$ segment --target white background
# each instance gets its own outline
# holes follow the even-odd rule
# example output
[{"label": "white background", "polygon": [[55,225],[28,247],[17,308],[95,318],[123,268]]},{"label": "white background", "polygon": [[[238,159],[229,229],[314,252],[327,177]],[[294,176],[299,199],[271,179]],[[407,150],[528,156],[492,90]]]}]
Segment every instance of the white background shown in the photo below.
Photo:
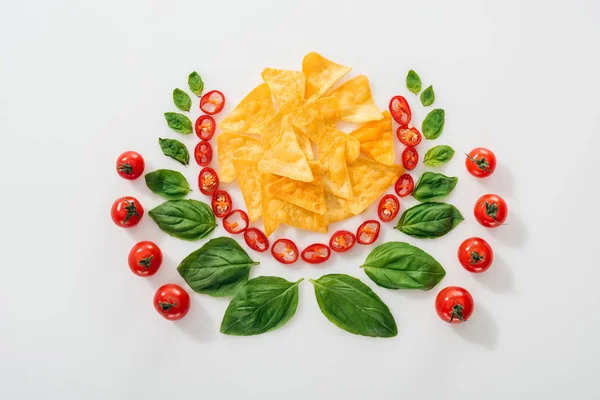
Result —
[{"label": "white background", "polygon": [[[3,1],[0,7],[0,116],[2,191],[0,306],[0,398],[5,399],[436,399],[598,399],[599,354],[598,173],[600,63],[598,53],[600,3],[592,1],[298,1],[264,0],[242,1]],[[157,137],[180,138],[192,149],[197,137],[182,137],[167,128],[161,113],[174,110],[170,94],[175,87],[187,88],[187,73],[197,69],[209,89],[220,88],[229,98],[228,110],[258,83],[264,66],[299,69],[303,55],[313,50],[369,76],[377,104],[384,109],[393,94],[407,95],[412,106],[417,127],[427,112],[405,88],[404,78],[410,67],[419,72],[425,85],[434,84],[437,106],[446,109],[447,120],[443,135],[435,142],[420,144],[421,155],[433,144],[452,144],[458,154],[442,171],[461,180],[448,201],[456,205],[467,218],[453,233],[434,241],[416,241],[386,226],[381,241],[400,240],[416,244],[436,257],[447,269],[446,279],[431,292],[392,291],[376,287],[358,267],[370,249],[360,247],[322,267],[278,265],[266,255],[250,254],[261,263],[251,275],[277,275],[292,280],[341,271],[356,276],[373,288],[390,307],[398,323],[399,335],[391,340],[356,337],[333,326],[320,314],[310,283],[301,284],[298,314],[282,329],[258,337],[238,338],[221,335],[218,327],[229,300],[194,294],[190,314],[177,324],[162,319],[151,306],[155,289],[165,282],[185,284],[175,271],[179,261],[202,243],[187,243],[165,236],[147,216],[135,230],[115,228],[108,215],[113,199],[123,195],[138,196],[147,211],[162,201],[147,190],[142,179],[132,182],[119,179],[113,167],[118,154],[132,148],[145,155],[148,172],[157,168],[183,169],[160,153]],[[437,291],[446,285],[462,285],[472,292],[477,306],[470,322],[452,327],[439,320],[432,305]],[[476,235],[486,238],[495,250],[496,260],[488,273],[477,276],[465,272],[454,255],[461,240]],[[160,272],[147,280],[129,272],[125,259],[133,243],[146,239],[157,242],[166,255]],[[504,196],[511,208],[506,227],[485,231],[471,216],[475,199],[488,191]],[[476,180],[465,172],[462,153],[481,145],[494,149],[500,162],[496,173],[486,181]],[[326,237],[278,230],[277,234],[295,237],[302,246]],[[366,214],[340,225],[353,228],[374,212],[370,208]],[[194,183],[199,168],[191,165],[184,173]],[[194,99],[193,118],[200,114]],[[415,200],[402,200],[403,209]]]}]

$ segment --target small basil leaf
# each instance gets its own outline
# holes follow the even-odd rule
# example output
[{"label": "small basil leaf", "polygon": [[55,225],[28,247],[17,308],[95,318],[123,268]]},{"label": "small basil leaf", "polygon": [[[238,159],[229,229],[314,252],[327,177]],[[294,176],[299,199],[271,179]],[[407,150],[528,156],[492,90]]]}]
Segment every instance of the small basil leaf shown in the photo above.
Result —
[{"label": "small basil leaf", "polygon": [[184,134],[188,134],[192,133],[192,124],[189,118],[183,114],[168,112],[163,114],[165,118],[169,127],[175,131]]},{"label": "small basil leaf", "polygon": [[422,83],[420,78],[418,74],[413,70],[411,69],[408,73],[406,79],[406,85],[409,91],[415,94],[416,94],[420,91],[422,87]]},{"label": "small basil leaf", "polygon": [[455,152],[450,146],[446,145],[439,145],[432,148],[427,151],[424,157],[424,164],[433,167],[440,166],[446,163],[451,160]]},{"label": "small basil leaf", "polygon": [[419,179],[411,195],[421,202],[429,201],[441,198],[447,196],[455,187],[458,181],[458,177],[449,177],[440,173],[430,172],[425,172]]},{"label": "small basil leaf", "polygon": [[171,200],[183,198],[191,191],[189,184],[184,176],[180,172],[166,169],[160,169],[145,175],[146,186],[154,193]]},{"label": "small basil leaf", "polygon": [[202,93],[204,88],[204,84],[202,79],[198,73],[194,71],[189,75],[188,80],[188,84],[190,89],[196,96],[200,97]]},{"label": "small basil leaf", "polygon": [[185,145],[179,141],[172,139],[165,139],[159,138],[159,144],[164,155],[174,159],[175,160],[186,166],[189,165],[189,160],[190,156],[188,151]]},{"label": "small basil leaf", "polygon": [[420,98],[421,102],[423,106],[429,106],[433,104],[435,100],[435,94],[432,86],[430,86],[427,88],[421,93]]},{"label": "small basil leaf", "polygon": [[309,280],[314,286],[315,293],[319,307],[328,320],[342,329],[354,334],[375,337],[393,337],[397,335],[397,327],[394,318],[386,304],[366,285],[356,278],[342,274],[329,274],[315,280]]},{"label": "small basil leaf", "polygon": [[261,276],[248,281],[235,295],[228,307],[223,318],[220,329],[221,333],[230,335],[245,336],[257,335],[279,328],[291,319],[295,314],[298,302],[298,286],[303,279],[294,282],[290,282],[280,277]]},{"label": "small basil leaf", "polygon": [[427,115],[423,122],[422,127],[422,133],[428,140],[432,140],[438,138],[441,134],[444,127],[445,119],[445,111],[442,109],[434,109]]},{"label": "small basil leaf", "polygon": [[210,207],[205,203],[195,200],[170,200],[149,211],[149,215],[164,232],[172,236],[183,240],[194,241],[205,237],[211,233],[216,227],[216,222],[215,217]]},{"label": "small basil leaf", "polygon": [[251,266],[259,264],[251,259],[235,240],[228,237],[221,237],[210,240],[199,249],[188,255],[177,268],[180,275],[195,292],[218,297],[233,295],[248,279]]},{"label": "small basil leaf", "polygon": [[188,94],[181,90],[177,88],[173,90],[173,101],[177,108],[183,111],[189,111],[191,107],[191,100]]},{"label": "small basil leaf", "polygon": [[427,202],[412,207],[404,211],[395,228],[408,235],[418,238],[435,238],[440,237],[446,234],[456,227],[464,218],[459,211],[452,205],[445,203],[431,202]]}]

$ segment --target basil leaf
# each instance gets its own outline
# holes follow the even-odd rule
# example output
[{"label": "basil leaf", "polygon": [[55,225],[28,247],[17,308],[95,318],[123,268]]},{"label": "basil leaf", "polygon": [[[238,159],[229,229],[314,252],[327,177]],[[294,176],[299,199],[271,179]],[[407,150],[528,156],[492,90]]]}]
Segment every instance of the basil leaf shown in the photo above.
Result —
[{"label": "basil leaf", "polygon": [[181,90],[177,88],[173,90],[173,101],[177,108],[183,111],[189,111],[191,107],[191,100],[188,94]]},{"label": "basil leaf", "polygon": [[180,172],[166,169],[160,169],[145,175],[146,186],[154,193],[162,196],[168,199],[179,199],[185,197],[191,190],[189,184],[184,176]]},{"label": "basil leaf", "polygon": [[431,202],[427,202],[412,207],[404,211],[395,228],[408,235],[418,238],[435,238],[440,237],[446,234],[456,227],[464,218],[459,211],[452,205],[445,203]]},{"label": "basil leaf", "polygon": [[309,280],[314,285],[315,293],[319,307],[328,320],[342,329],[354,334],[375,337],[393,337],[397,335],[397,327],[393,316],[385,303],[366,285],[356,278],[343,274],[328,274],[316,280]]},{"label": "basil leaf", "polygon": [[196,96],[200,97],[202,93],[204,88],[204,84],[202,79],[198,73],[194,71],[194,72],[190,73],[189,77],[188,78],[188,84],[190,89]]},{"label": "basil leaf", "polygon": [[425,172],[419,179],[411,195],[416,198],[418,201],[423,202],[438,199],[447,196],[455,187],[458,181],[458,177],[449,177],[440,173],[430,172]]},{"label": "basil leaf", "polygon": [[422,133],[428,140],[432,140],[438,138],[441,134],[444,126],[445,120],[445,111],[442,109],[434,109],[427,115],[423,122],[422,127]]},{"label": "basil leaf", "polygon": [[432,86],[430,86],[427,88],[421,93],[420,98],[421,102],[423,106],[429,106],[433,104],[435,100],[435,94]]},{"label": "basil leaf", "polygon": [[446,163],[451,160],[455,152],[450,146],[446,145],[439,145],[432,148],[427,151],[424,157],[424,164],[433,167],[440,166]]},{"label": "basil leaf", "polygon": [[165,118],[169,127],[175,131],[179,133],[186,134],[192,133],[192,124],[189,118],[183,114],[168,112],[163,114]]},{"label": "basil leaf", "polygon": [[364,263],[361,267],[369,277],[373,281],[378,285],[385,288],[394,289],[414,289],[429,290],[436,286],[444,277],[446,272],[440,264],[431,256],[422,250],[407,243],[401,242],[390,242],[378,246],[368,255]]},{"label": "basil leaf", "polygon": [[298,301],[298,286],[303,279],[296,282],[290,282],[280,277],[262,276],[248,281],[235,295],[228,307],[223,318],[220,329],[221,333],[230,335],[245,336],[257,335],[279,328],[291,319],[296,312]]},{"label": "basil leaf", "polygon": [[218,297],[233,295],[244,284],[248,281],[250,267],[259,263],[252,260],[236,241],[228,237],[219,237],[208,241],[199,249],[188,255],[177,267],[178,272],[190,287],[196,292]]},{"label": "basil leaf", "polygon": [[183,240],[194,241],[205,237],[211,233],[216,227],[215,217],[210,207],[205,203],[195,200],[170,200],[149,211],[149,215],[164,232],[172,236]]},{"label": "basil leaf", "polygon": [[420,91],[422,87],[422,83],[420,78],[418,74],[413,70],[411,69],[408,73],[406,79],[406,85],[409,91],[415,94],[416,94]]},{"label": "basil leaf", "polygon": [[189,160],[190,156],[188,151],[185,145],[179,141],[172,139],[165,139],[159,138],[159,144],[164,155],[172,158],[177,161],[186,166],[189,165]]}]

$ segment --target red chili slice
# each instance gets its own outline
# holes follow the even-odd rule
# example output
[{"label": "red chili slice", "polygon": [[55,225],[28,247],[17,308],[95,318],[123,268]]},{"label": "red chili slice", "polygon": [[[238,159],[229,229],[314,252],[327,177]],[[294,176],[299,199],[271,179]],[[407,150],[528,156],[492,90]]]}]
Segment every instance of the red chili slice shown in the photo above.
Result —
[{"label": "red chili slice", "polygon": [[379,235],[380,231],[380,225],[379,221],[373,220],[368,220],[359,226],[356,234],[357,242],[363,245],[368,245],[374,243],[377,239]]},{"label": "red chili slice", "polygon": [[216,124],[214,119],[208,115],[202,115],[195,121],[195,131],[197,136],[202,140],[206,141],[210,140],[213,136],[215,132],[216,128]]},{"label": "red chili slice", "polygon": [[329,244],[330,248],[334,251],[339,252],[345,252],[351,249],[355,245],[356,241],[356,236],[351,232],[345,230],[341,230],[334,233],[331,238]]},{"label": "red chili slice", "polygon": [[416,146],[421,142],[422,138],[422,134],[411,124],[400,126],[397,130],[397,136],[401,143],[407,146]]},{"label": "red chili slice", "polygon": [[214,215],[218,218],[222,218],[231,212],[232,208],[232,201],[230,195],[226,191],[222,190],[218,190],[213,194],[212,201],[212,208]]},{"label": "red chili slice", "polygon": [[405,197],[411,194],[414,188],[414,180],[410,174],[403,174],[397,181],[394,188],[396,193],[399,197]]},{"label": "red chili slice", "polygon": [[299,256],[298,248],[295,243],[288,239],[283,238],[276,241],[271,248],[271,252],[274,258],[278,261],[283,264],[291,264],[297,261]]},{"label": "red chili slice", "polygon": [[269,241],[266,235],[260,230],[254,227],[249,227],[244,233],[244,238],[247,245],[253,250],[260,252],[265,252],[269,247]]},{"label": "red chili slice", "polygon": [[411,119],[412,115],[410,107],[407,101],[404,97],[400,96],[394,96],[390,101],[389,106],[389,110],[391,114],[395,121],[402,125],[408,125]]},{"label": "red chili slice", "polygon": [[199,188],[202,193],[206,195],[211,195],[217,191],[219,184],[219,180],[217,174],[212,168],[206,167],[201,170],[198,178],[198,182]]},{"label": "red chili slice", "polygon": [[403,165],[406,170],[412,170],[417,166],[419,158],[419,155],[417,151],[414,147],[406,147],[402,153],[402,161]]},{"label": "red chili slice", "polygon": [[301,258],[306,262],[312,264],[318,264],[322,263],[326,261],[330,258],[331,252],[330,248],[326,245],[321,243],[316,243],[311,245],[310,245],[303,250],[301,254]]},{"label": "red chili slice", "polygon": [[196,146],[194,152],[194,156],[197,163],[201,166],[207,166],[211,163],[213,156],[213,152],[212,147],[209,142],[205,141],[200,141]]},{"label": "red chili slice", "polygon": [[393,220],[399,212],[400,208],[400,203],[397,197],[392,194],[388,194],[383,197],[380,202],[378,208],[378,215],[380,219],[384,222],[389,222]]},{"label": "red chili slice", "polygon": [[248,216],[245,211],[238,209],[232,211],[224,217],[223,221],[223,225],[226,231],[232,234],[238,234],[243,232],[247,229],[249,225],[249,221]]},{"label": "red chili slice", "polygon": [[200,100],[200,108],[205,114],[212,115],[219,113],[223,108],[225,104],[225,96],[221,92],[217,90],[213,90],[203,95]]}]

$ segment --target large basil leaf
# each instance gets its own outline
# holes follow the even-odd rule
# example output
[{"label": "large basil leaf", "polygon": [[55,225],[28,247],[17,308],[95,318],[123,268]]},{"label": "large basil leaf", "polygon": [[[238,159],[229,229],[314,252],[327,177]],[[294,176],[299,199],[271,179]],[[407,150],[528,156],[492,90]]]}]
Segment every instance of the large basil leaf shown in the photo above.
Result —
[{"label": "large basil leaf", "polygon": [[170,112],[166,112],[164,115],[166,121],[169,127],[175,131],[184,134],[188,134],[192,133],[192,124],[189,118],[182,114]]},{"label": "large basil leaf", "polygon": [[431,256],[422,250],[407,243],[401,242],[390,242],[378,246],[370,253],[361,267],[369,277],[372,280],[378,285],[390,289],[413,289],[430,290],[440,282],[444,277],[446,273],[442,266]]},{"label": "large basil leaf", "polygon": [[174,237],[185,240],[192,241],[203,238],[210,234],[216,227],[216,222],[215,217],[210,207],[205,203],[195,200],[170,200],[149,211],[150,216],[164,232]]},{"label": "large basil leaf", "polygon": [[189,255],[181,262],[177,269],[180,275],[195,292],[202,293],[217,297],[233,295],[242,285],[248,281],[250,267],[259,263],[252,260],[236,241],[228,237],[219,237],[209,241],[200,248]]},{"label": "large basil leaf", "polygon": [[183,198],[191,191],[189,184],[184,176],[180,172],[166,169],[160,169],[145,175],[146,186],[154,193],[171,200]]},{"label": "large basil leaf", "polygon": [[164,155],[172,158],[177,161],[186,166],[189,165],[189,153],[185,145],[179,141],[172,139],[165,139],[159,138],[159,144]]},{"label": "large basil leaf", "polygon": [[296,282],[291,282],[279,277],[262,276],[251,280],[241,287],[232,300],[227,309],[221,324],[220,330],[223,334],[242,336],[258,335],[279,328],[291,319],[296,312],[298,301],[298,286],[303,279]]},{"label": "large basil leaf", "polygon": [[446,145],[439,145],[432,148],[427,151],[424,157],[424,164],[430,166],[435,167],[440,166],[446,163],[451,160],[455,152],[450,146]]},{"label": "large basil leaf", "polygon": [[191,100],[188,94],[178,88],[176,88],[173,92],[173,101],[177,108],[183,111],[189,111],[191,107]]},{"label": "large basil leaf", "polygon": [[420,91],[422,87],[422,83],[420,78],[418,74],[413,70],[411,69],[408,73],[406,79],[406,85],[409,90],[410,91],[415,94],[416,94]]},{"label": "large basil leaf", "polygon": [[413,197],[422,202],[438,199],[447,196],[455,187],[458,181],[458,177],[449,177],[440,173],[430,172],[425,172],[419,179],[412,193]]},{"label": "large basil leaf", "polygon": [[430,86],[427,88],[421,93],[420,98],[421,102],[423,106],[429,106],[433,104],[435,100],[435,94],[432,86]]},{"label": "large basil leaf", "polygon": [[445,119],[445,111],[442,109],[434,109],[427,115],[423,121],[422,126],[422,133],[428,140],[432,140],[438,138],[441,134],[444,127]]},{"label": "large basil leaf", "polygon": [[202,92],[204,88],[204,84],[203,81],[198,73],[194,71],[194,72],[190,73],[189,77],[188,78],[188,84],[191,91],[197,96],[201,96]]},{"label": "large basil leaf", "polygon": [[366,285],[356,278],[342,274],[329,274],[315,280],[309,280],[313,283],[318,304],[323,314],[333,323],[342,329],[354,334],[375,337],[393,337],[397,335],[397,327],[393,316],[385,303]]},{"label": "large basil leaf", "polygon": [[456,207],[446,203],[430,202],[426,202],[410,208],[404,211],[395,228],[408,235],[418,238],[435,238],[440,237],[446,234],[456,227],[464,218]]}]

